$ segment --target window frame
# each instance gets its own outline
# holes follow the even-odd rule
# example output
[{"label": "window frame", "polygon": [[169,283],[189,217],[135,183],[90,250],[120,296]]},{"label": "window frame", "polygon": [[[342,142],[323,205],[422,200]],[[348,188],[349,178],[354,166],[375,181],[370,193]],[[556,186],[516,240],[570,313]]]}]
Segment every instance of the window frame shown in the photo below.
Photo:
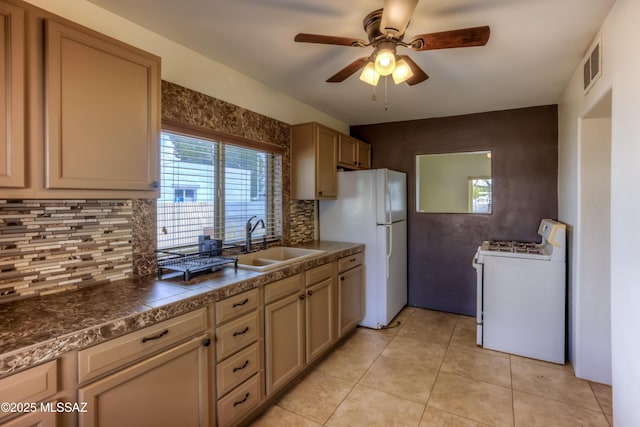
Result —
[{"label": "window frame", "polygon": [[[161,132],[177,134],[188,137],[209,140],[220,144],[221,151],[225,151],[225,146],[230,145],[250,149],[281,156],[281,174],[284,168],[286,148],[279,145],[254,140],[220,131],[193,125],[176,122],[172,120],[162,119]],[[216,199],[223,202],[216,204],[216,217],[222,219],[222,224],[216,228],[222,233],[214,238],[223,238],[226,233],[225,204],[224,189],[218,189]],[[275,235],[277,239],[272,241],[280,241],[284,240],[285,201],[283,176],[280,180],[280,197],[281,205],[279,210],[281,216],[279,220],[281,227],[279,236]],[[268,198],[267,211],[272,215],[278,211],[277,206],[274,205],[275,198],[273,197],[274,185],[273,168],[269,168],[270,177],[268,181]],[[178,249],[188,247],[197,246],[197,242],[192,245],[164,248],[162,250]],[[224,167],[221,163],[225,156],[221,154],[218,158],[218,164],[216,168]],[[238,243],[242,240],[225,241],[225,244]],[[161,170],[160,164],[157,170]],[[160,162],[160,155],[157,160]],[[156,224],[158,219],[156,214]]]}]

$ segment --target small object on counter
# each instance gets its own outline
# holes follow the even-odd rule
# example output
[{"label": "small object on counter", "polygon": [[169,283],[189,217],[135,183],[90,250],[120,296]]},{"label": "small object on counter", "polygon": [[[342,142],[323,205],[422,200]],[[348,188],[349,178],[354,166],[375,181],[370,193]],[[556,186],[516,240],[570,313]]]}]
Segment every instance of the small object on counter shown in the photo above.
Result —
[{"label": "small object on counter", "polygon": [[233,264],[237,270],[237,257],[222,256],[222,241],[217,239],[212,240],[208,238],[210,236],[200,236],[206,238],[199,240],[199,251],[194,253],[186,253],[162,250],[155,251],[158,255],[157,261],[158,273],[158,277],[161,279],[165,269],[166,270],[182,272],[184,281],[190,280],[193,274],[203,272],[209,272],[216,267]]}]

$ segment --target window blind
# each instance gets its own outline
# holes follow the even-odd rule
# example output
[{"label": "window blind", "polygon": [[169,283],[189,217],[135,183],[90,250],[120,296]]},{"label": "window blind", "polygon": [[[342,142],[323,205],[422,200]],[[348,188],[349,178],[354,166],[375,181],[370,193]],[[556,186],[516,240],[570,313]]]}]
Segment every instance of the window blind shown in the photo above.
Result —
[{"label": "window blind", "polygon": [[197,245],[199,236],[208,235],[212,239],[221,239],[226,244],[243,244],[245,237],[245,228],[248,220],[252,219],[252,225],[262,219],[266,227],[258,225],[252,236],[254,241],[260,241],[265,237],[269,240],[282,238],[282,155],[241,146],[165,131],[161,134],[161,189],[161,194],[157,204],[158,249],[172,249]]}]

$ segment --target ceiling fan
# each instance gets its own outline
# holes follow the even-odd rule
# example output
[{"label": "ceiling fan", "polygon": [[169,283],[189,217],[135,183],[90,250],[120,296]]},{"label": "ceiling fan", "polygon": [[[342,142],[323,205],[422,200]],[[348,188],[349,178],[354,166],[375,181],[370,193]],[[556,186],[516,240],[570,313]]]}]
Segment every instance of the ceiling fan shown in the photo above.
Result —
[{"label": "ceiling fan", "polygon": [[476,46],[483,46],[487,43],[490,33],[490,26],[484,26],[417,35],[407,42],[402,39],[417,4],[419,0],[385,0],[384,7],[368,14],[362,22],[368,38],[368,42],[358,39],[343,37],[302,33],[296,35],[294,40],[298,42],[327,44],[357,47],[373,47],[373,53],[369,56],[359,58],[329,78],[327,82],[341,82],[364,67],[359,79],[376,87],[380,76],[392,75],[395,84],[404,82],[412,86],[428,79],[428,75],[407,55],[397,55],[397,46],[409,48],[418,51]]}]

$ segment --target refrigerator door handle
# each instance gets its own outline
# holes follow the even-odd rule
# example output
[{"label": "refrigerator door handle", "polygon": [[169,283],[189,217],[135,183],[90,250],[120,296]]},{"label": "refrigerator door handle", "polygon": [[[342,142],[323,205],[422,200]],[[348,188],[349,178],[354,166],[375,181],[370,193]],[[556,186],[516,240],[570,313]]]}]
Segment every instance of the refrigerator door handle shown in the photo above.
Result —
[{"label": "refrigerator door handle", "polygon": [[388,243],[389,248],[388,252],[386,255],[386,274],[387,280],[389,277],[389,264],[393,251],[393,230],[392,225],[388,224],[390,225],[385,225],[389,232]]},{"label": "refrigerator door handle", "polygon": [[385,209],[387,206],[387,200],[388,202],[388,208],[386,212],[387,220],[387,224],[391,224],[392,222],[392,216],[393,208],[392,203],[391,192],[387,189],[385,194],[386,198],[385,203]]}]

